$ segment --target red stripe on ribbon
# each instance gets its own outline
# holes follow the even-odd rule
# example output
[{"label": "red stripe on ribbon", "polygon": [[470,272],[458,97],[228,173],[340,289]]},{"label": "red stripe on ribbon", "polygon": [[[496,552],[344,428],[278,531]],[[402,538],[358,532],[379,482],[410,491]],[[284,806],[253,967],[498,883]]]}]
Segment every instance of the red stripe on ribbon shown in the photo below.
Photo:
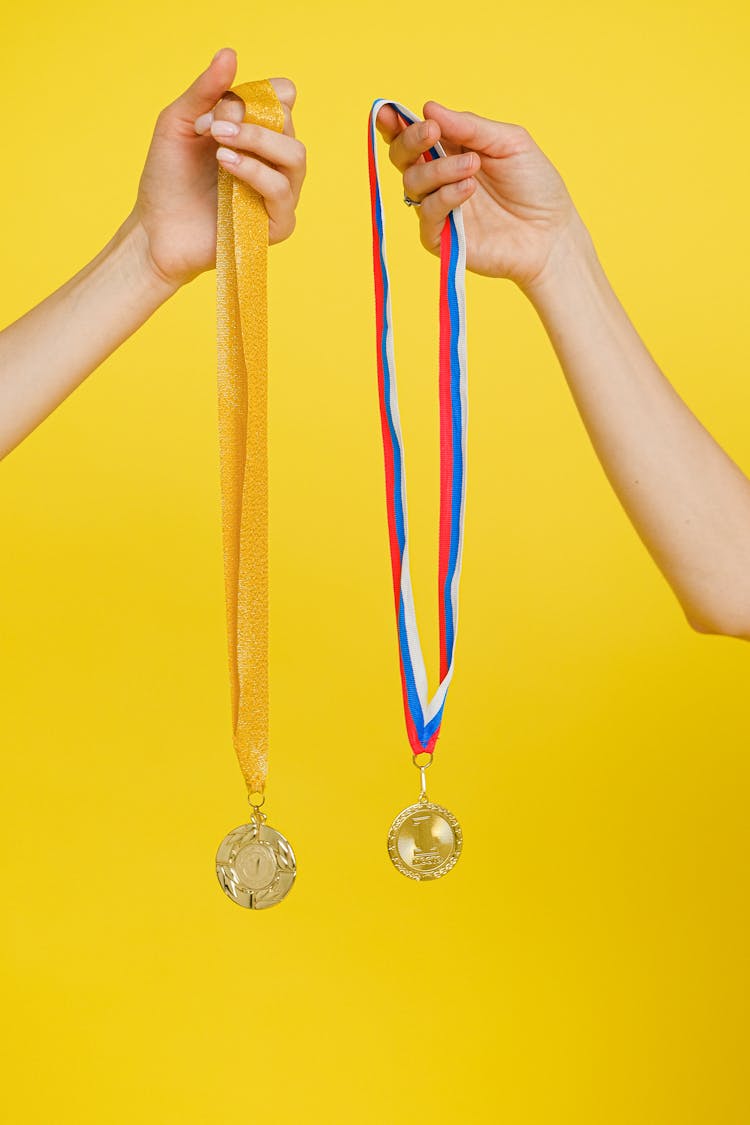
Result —
[{"label": "red stripe on ribbon", "polygon": [[449,568],[451,531],[453,461],[453,436],[451,420],[451,324],[448,297],[448,274],[451,246],[450,221],[446,218],[441,234],[441,264],[439,322],[439,390],[440,412],[440,518],[439,522],[438,609],[440,632],[440,677],[444,679],[449,667],[446,637],[446,618],[444,592]]}]

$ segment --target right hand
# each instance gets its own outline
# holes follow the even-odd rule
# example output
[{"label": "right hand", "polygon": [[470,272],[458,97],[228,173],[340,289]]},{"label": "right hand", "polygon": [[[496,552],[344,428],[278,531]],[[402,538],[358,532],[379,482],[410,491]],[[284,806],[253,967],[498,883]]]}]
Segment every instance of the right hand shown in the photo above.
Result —
[{"label": "right hand", "polygon": [[[150,264],[156,275],[176,287],[215,265],[216,247],[217,179],[219,165],[261,193],[269,216],[269,243],[277,243],[290,236],[294,228],[296,207],[305,174],[305,148],[295,137],[291,115],[297,91],[289,79],[277,78],[270,80],[284,109],[284,133],[244,123],[244,102],[229,90],[236,74],[237,58],[232,48],[219,51],[207,69],[180,96],[160,113],[139,185],[138,196],[131,217],[145,232]],[[222,124],[236,124],[238,132],[228,139],[218,135]]]},{"label": "right hand", "polygon": [[[424,105],[425,120],[405,127],[390,106],[381,107],[376,126],[389,144],[390,159],[403,174],[404,193],[422,204],[414,209],[419,216],[421,241],[430,252],[439,255],[441,230],[449,211],[461,204],[467,243],[467,269],[488,276],[509,278],[528,291],[543,276],[561,236],[572,227],[582,225],[561,176],[523,127],[492,121],[471,113],[454,111],[431,100]],[[447,157],[427,162],[423,154],[439,140]]]}]

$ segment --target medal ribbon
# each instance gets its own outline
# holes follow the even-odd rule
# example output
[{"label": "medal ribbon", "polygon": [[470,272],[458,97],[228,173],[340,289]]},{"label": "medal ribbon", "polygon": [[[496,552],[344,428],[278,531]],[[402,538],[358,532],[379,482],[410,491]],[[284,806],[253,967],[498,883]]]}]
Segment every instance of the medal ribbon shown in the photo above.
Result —
[{"label": "medal ribbon", "polygon": [[[420,120],[401,104],[385,99],[374,101],[369,122],[369,166],[372,219],[378,378],[385,471],[387,510],[402,689],[407,731],[413,754],[432,753],[439,734],[447,692],[453,674],[458,612],[458,596],[463,546],[467,425],[467,373],[465,297],[465,239],[461,208],[455,208],[446,219],[441,236],[439,322],[440,480],[438,591],[440,635],[440,684],[432,698],[428,700],[428,684],[417,623],[410,575],[404,453],[398,405],[390,290],[385,241],[385,222],[379,178],[376,119],[383,104],[392,107],[406,126]],[[438,143],[424,155],[429,161],[446,155]]]},{"label": "medal ribbon", "polygon": [[[263,793],[267,775],[269,715],[268,688],[268,494],[267,417],[267,272],[268,216],[260,194],[219,167],[217,219],[217,324],[218,400],[223,546],[232,718],[233,744],[249,793]],[[269,81],[240,84],[233,90],[246,104],[245,120],[281,132],[284,124],[283,109]]]}]

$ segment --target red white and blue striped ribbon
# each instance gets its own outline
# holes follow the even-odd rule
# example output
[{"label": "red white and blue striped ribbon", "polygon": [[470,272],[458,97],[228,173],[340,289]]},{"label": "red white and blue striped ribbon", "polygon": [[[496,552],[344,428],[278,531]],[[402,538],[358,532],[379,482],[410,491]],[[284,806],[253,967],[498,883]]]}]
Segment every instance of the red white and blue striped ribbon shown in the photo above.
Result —
[{"label": "red white and blue striped ribbon", "polygon": [[[379,179],[376,120],[379,109],[388,104],[406,125],[421,120],[402,105],[384,98],[374,101],[369,121],[369,167],[372,213],[378,375],[390,548],[404,707],[408,737],[414,754],[432,753],[439,734],[447,692],[453,674],[458,612],[458,597],[463,545],[467,427],[467,376],[465,294],[465,238],[461,211],[458,207],[447,216],[441,238],[439,325],[440,474],[440,518],[438,579],[440,635],[440,684],[432,698],[428,700],[428,683],[417,623],[410,574],[404,453],[397,394],[390,287],[385,248],[385,220]],[[424,155],[429,161],[446,155],[438,143]]]}]

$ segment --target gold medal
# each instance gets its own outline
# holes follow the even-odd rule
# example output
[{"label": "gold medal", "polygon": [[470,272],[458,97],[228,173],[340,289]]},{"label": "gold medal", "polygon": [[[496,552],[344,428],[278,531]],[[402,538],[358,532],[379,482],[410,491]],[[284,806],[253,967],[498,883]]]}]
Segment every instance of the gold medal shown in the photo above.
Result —
[{"label": "gold medal", "polygon": [[225,837],[217,850],[216,869],[220,885],[229,898],[237,904],[250,909],[262,909],[276,904],[284,898],[293,885],[296,874],[296,861],[291,845],[282,834],[265,823],[266,819],[255,805],[252,821],[236,828]]},{"label": "gold medal", "polygon": [[443,876],[454,867],[460,856],[463,844],[462,830],[454,814],[442,806],[429,800],[426,792],[425,771],[431,763],[419,764],[415,758],[414,763],[421,772],[421,791],[419,800],[402,811],[392,823],[388,837],[388,853],[396,869],[407,877],[420,881],[434,880]]}]

